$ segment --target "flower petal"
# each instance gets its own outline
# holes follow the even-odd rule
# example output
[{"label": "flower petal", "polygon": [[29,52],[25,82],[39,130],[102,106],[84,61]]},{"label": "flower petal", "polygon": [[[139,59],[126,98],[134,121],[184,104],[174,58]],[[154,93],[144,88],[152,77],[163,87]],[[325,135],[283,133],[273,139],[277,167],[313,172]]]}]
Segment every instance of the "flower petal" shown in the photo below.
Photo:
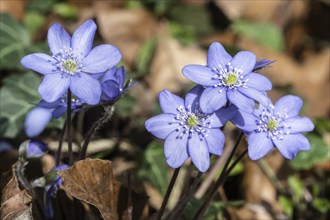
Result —
[{"label": "flower petal", "polygon": [[121,95],[121,93],[120,89],[121,89],[116,81],[112,80],[108,80],[101,84],[102,90],[102,99],[108,102],[115,100],[115,99]]},{"label": "flower petal", "polygon": [[229,90],[227,93],[228,98],[231,103],[233,104],[238,108],[244,111],[252,113],[254,109],[254,100],[253,100],[242,94],[238,91],[233,90]]},{"label": "flower petal", "polygon": [[305,150],[309,150],[310,148],[310,144],[308,140],[304,135],[300,134],[288,134],[290,135],[286,135],[282,140],[274,139],[273,141],[275,145],[284,157],[288,159],[293,159],[296,155],[298,151]]},{"label": "flower petal", "polygon": [[56,108],[64,103],[60,100],[62,99],[59,99],[53,102],[46,102],[45,100],[41,100],[37,105],[39,107],[50,109],[52,109]]},{"label": "flower petal", "polygon": [[51,53],[54,55],[61,53],[61,50],[70,48],[71,46],[71,37],[59,23],[55,23],[49,28],[47,38]]},{"label": "flower petal", "polygon": [[28,137],[33,137],[37,136],[44,130],[51,119],[52,117],[52,109],[47,109],[39,107],[37,107],[28,112],[26,116],[24,125],[25,127],[25,133],[26,133]]},{"label": "flower petal", "polygon": [[79,54],[82,54],[83,57],[86,57],[91,50],[93,43],[94,36],[97,28],[95,23],[93,20],[89,19],[77,28],[73,34],[72,39],[72,46],[73,50]]},{"label": "flower petal", "polygon": [[208,144],[204,138],[197,135],[191,135],[191,136],[188,140],[188,151],[193,163],[197,168],[200,172],[204,172],[209,168],[210,164],[210,160]]},{"label": "flower petal", "polygon": [[91,73],[97,73],[104,72],[113,67],[119,62],[122,56],[121,55],[120,51],[115,47],[111,45],[101,45],[92,49],[88,55],[84,60],[83,58],[82,65],[83,67],[82,72]]},{"label": "flower petal", "polygon": [[298,115],[303,104],[303,101],[297,96],[290,95],[286,95],[278,100],[275,104],[275,113],[286,113],[288,116],[290,118]]},{"label": "flower petal", "polygon": [[59,107],[55,109],[52,113],[53,117],[56,119],[57,119],[66,113],[67,110],[67,106],[59,106]]},{"label": "flower petal", "polygon": [[225,90],[221,92],[218,91],[221,89],[217,88],[213,88],[211,87],[205,89],[200,98],[200,107],[201,109],[204,113],[211,114],[218,110],[222,107],[227,103],[227,98]]},{"label": "flower petal", "polygon": [[80,73],[81,74],[76,74],[72,77],[70,87],[70,89],[74,95],[81,99],[83,101],[90,105],[94,105],[99,103],[101,95],[102,90],[101,87],[100,82],[89,75],[88,74]]},{"label": "flower petal", "polygon": [[220,129],[209,129],[208,132],[207,136],[204,136],[206,141],[208,145],[209,152],[211,153],[219,156],[223,154],[222,153],[225,141],[225,137],[223,133]]},{"label": "flower petal", "polygon": [[255,89],[264,91],[271,90],[272,88],[272,84],[270,80],[266,77],[263,75],[256,73],[250,73],[244,78],[249,80],[247,82],[247,87],[250,87]]},{"label": "flower petal", "polygon": [[164,143],[164,152],[166,159],[167,163],[173,168],[177,168],[181,166],[188,158],[187,145],[188,137],[187,133],[180,138],[178,137],[178,133],[176,132],[172,132],[166,139]]},{"label": "flower petal", "polygon": [[237,109],[234,105],[230,105],[228,108],[222,107],[224,108],[221,108],[209,117],[206,122],[210,121],[210,124],[207,126],[210,126],[212,128],[218,128],[222,127],[225,123],[233,118],[237,115]]},{"label": "flower petal", "polygon": [[188,92],[185,98],[185,108],[189,110],[191,112],[195,112],[195,109],[198,108],[199,108],[199,98],[204,89],[202,86],[198,85],[196,85]]},{"label": "flower petal", "polygon": [[217,42],[213,42],[210,46],[208,50],[207,59],[207,64],[211,69],[215,68],[219,70],[220,69],[225,69],[227,64],[232,60],[232,59],[231,55],[229,55],[221,44]]},{"label": "flower petal", "polygon": [[313,130],[314,129],[314,125],[312,121],[309,118],[305,117],[293,117],[295,118],[290,118],[284,121],[285,124],[290,127],[290,131],[289,129],[290,134],[292,134],[304,132],[309,132]]},{"label": "flower petal", "polygon": [[51,74],[55,73],[56,68],[52,65],[55,61],[52,57],[46,54],[40,53],[34,53],[23,57],[21,60],[21,65],[22,65],[26,68],[34,71],[44,75],[47,74]]},{"label": "flower petal", "polygon": [[234,57],[231,62],[231,65],[235,68],[242,70],[242,74],[245,75],[251,72],[252,72],[253,69],[256,62],[256,57],[252,52],[246,51],[239,51]]},{"label": "flower petal", "polygon": [[180,106],[184,107],[184,100],[180,97],[174,94],[167,90],[164,90],[160,92],[159,97],[160,106],[163,112],[166,113],[170,113],[177,114],[178,112],[178,107]]},{"label": "flower petal", "polygon": [[57,100],[63,95],[66,93],[69,87],[70,83],[70,77],[64,77],[63,78],[61,74],[49,74],[45,75],[43,80],[40,85],[38,89],[38,91],[42,98],[47,102],[53,102]]},{"label": "flower petal", "polygon": [[145,126],[148,131],[149,132],[155,136],[161,139],[165,139],[170,133],[176,130],[179,126],[179,124],[174,122],[175,115],[171,114],[160,114],[149,119],[145,122]]},{"label": "flower petal", "polygon": [[275,60],[262,59],[262,60],[257,61],[253,69],[253,71],[259,70],[265,68],[269,65],[277,61]]},{"label": "flower petal", "polygon": [[220,83],[218,79],[214,79],[214,76],[217,74],[210,69],[210,68],[205,66],[192,64],[193,65],[188,65],[183,68],[182,71],[183,75],[190,80],[198,84],[205,86],[213,86]]},{"label": "flower petal", "polygon": [[253,160],[257,160],[263,157],[269,152],[271,151],[273,147],[273,143],[271,139],[267,137],[267,134],[263,132],[262,133],[258,133],[252,132],[248,137],[248,153],[249,157]]},{"label": "flower petal", "polygon": [[241,87],[237,89],[240,92],[244,95],[258,102],[262,105],[266,107],[268,107],[271,102],[270,98],[265,94],[264,93],[252,88],[245,88]]},{"label": "flower petal", "polygon": [[246,132],[251,132],[257,129],[257,121],[261,120],[257,118],[254,114],[246,112],[241,110],[237,110],[236,113],[235,118],[234,116],[231,120],[233,124],[242,130]]}]

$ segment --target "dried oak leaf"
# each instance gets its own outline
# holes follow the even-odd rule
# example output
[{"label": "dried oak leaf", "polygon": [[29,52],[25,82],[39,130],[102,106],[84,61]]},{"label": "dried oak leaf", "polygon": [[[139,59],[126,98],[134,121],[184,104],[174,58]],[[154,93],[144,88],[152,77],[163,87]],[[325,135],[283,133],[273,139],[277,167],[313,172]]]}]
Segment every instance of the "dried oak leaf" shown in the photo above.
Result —
[{"label": "dried oak leaf", "polygon": [[15,172],[16,168],[16,164],[14,164],[11,170],[4,174],[1,178],[1,182],[0,187],[1,193],[0,220],[11,220],[15,219],[20,220],[18,219],[32,220],[32,210],[29,204],[31,204],[32,198],[25,189],[20,189],[18,181]]},{"label": "dried oak leaf", "polygon": [[[86,159],[75,163],[71,168],[58,172],[62,179],[65,190],[74,197],[96,207],[100,211],[102,218],[106,220],[119,219],[119,215],[123,219],[130,219],[127,213],[125,213],[127,205],[127,201],[123,200],[125,188],[118,182],[114,178],[112,166],[110,161],[95,159]],[[133,219],[137,219],[142,213],[144,206],[140,206],[143,202],[137,198],[136,194],[132,193],[132,197],[133,213],[132,212]]]}]

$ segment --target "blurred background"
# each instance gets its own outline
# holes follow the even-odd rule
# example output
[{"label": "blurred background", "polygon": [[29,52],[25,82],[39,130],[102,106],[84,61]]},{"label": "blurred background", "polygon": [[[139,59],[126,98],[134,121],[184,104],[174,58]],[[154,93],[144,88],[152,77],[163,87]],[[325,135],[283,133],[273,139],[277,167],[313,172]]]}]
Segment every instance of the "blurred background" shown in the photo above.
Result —
[{"label": "blurred background", "polygon": [[[298,1],[282,0],[265,1],[241,0],[230,1],[214,0],[138,0],[134,1],[114,0],[110,1],[74,0],[41,0],[20,1],[0,0],[0,23],[0,174],[8,170],[17,159],[17,146],[26,139],[23,129],[25,115],[40,98],[37,91],[42,75],[27,71],[18,63],[24,55],[36,52],[49,53],[46,37],[49,26],[54,22],[59,22],[70,34],[88,18],[93,18],[98,27],[94,43],[96,45],[104,43],[112,44],[119,48],[123,56],[121,64],[127,68],[127,77],[139,82],[118,102],[115,116],[100,129],[90,144],[88,153],[90,157],[113,160],[114,174],[119,175],[128,170],[132,170],[136,190],[149,195],[148,213],[152,213],[159,208],[167,187],[171,173],[163,155],[163,143],[150,135],[144,128],[145,120],[161,112],[158,103],[158,93],[165,88],[181,96],[194,85],[182,76],[181,69],[188,64],[206,64],[207,47],[215,40],[223,44],[228,52],[233,55],[240,50],[249,50],[256,54],[258,59],[277,60],[270,67],[260,71],[273,82],[273,89],[269,94],[273,101],[286,94],[299,95],[304,101],[302,114],[311,118],[316,125],[315,130],[307,135],[311,143],[311,150],[307,152],[300,152],[293,161],[286,160],[275,150],[262,160],[255,162],[246,157],[236,168],[209,209],[206,219],[329,219],[330,201],[329,157],[330,131],[329,111],[330,103],[329,73],[330,63],[330,0],[302,0]],[[103,111],[102,107],[97,107],[81,112],[74,117],[75,148],[77,153],[83,137],[96,119],[102,115]],[[44,158],[42,165],[45,171],[54,165],[54,156],[64,119],[51,121],[48,127],[38,138],[49,144],[50,150],[49,156]],[[187,163],[181,173],[182,181],[176,186],[175,193],[170,199],[169,208],[173,207],[187,184],[185,177],[195,174],[196,170]],[[184,219],[191,219],[192,214],[197,208],[209,185],[201,185],[195,194],[194,200],[188,204],[184,213]],[[234,142],[237,132],[232,124],[225,128],[227,147]],[[242,142],[241,150],[247,146]],[[212,163],[217,163],[215,156]]]}]

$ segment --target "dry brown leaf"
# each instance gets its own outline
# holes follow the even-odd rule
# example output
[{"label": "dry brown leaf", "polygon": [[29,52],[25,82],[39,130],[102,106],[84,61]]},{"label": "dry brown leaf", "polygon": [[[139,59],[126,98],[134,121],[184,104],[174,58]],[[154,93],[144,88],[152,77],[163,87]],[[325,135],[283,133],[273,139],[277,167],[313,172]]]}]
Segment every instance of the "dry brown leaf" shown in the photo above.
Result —
[{"label": "dry brown leaf", "polygon": [[59,172],[59,174],[63,180],[63,184],[66,191],[71,195],[76,198],[94,206],[98,209],[105,220],[119,219],[119,215],[123,219],[129,219],[127,212],[127,204],[132,204],[133,208],[133,214],[132,212],[133,219],[138,219],[141,215],[145,206],[146,200],[147,199],[139,197],[135,192],[131,192],[131,201],[127,201],[128,195],[127,196],[128,191],[118,182],[114,178],[111,162],[110,161],[95,159],[87,159],[75,163],[71,168]]},{"label": "dry brown leaf", "polygon": [[22,20],[24,13],[24,0],[16,1],[9,1],[1,0],[0,3],[0,12],[6,12],[15,17],[16,19],[21,20]]},{"label": "dry brown leaf", "polygon": [[32,212],[31,207],[28,205],[31,204],[32,198],[25,189],[20,189],[18,180],[15,174],[16,164],[12,165],[12,169],[2,176],[1,181],[0,187],[1,193],[0,220],[24,219],[28,220],[32,219]]}]

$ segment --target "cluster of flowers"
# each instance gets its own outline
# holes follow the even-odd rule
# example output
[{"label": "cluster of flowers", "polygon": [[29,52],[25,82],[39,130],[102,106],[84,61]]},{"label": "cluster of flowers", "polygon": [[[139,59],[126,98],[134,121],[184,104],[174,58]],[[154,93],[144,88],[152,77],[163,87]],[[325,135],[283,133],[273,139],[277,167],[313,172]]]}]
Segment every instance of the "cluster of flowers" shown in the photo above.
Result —
[{"label": "cluster of flowers", "polygon": [[52,117],[58,118],[66,112],[67,108],[67,93],[69,88],[72,93],[71,109],[74,113],[88,106],[108,103],[117,100],[131,85],[125,87],[125,71],[124,67],[116,67],[122,57],[118,48],[108,44],[100,45],[92,49],[93,41],[97,27],[93,20],[88,20],[77,28],[71,37],[63,28],[60,24],[54,23],[48,31],[48,42],[52,56],[41,53],[30,54],[22,58],[21,63],[25,68],[35,71],[43,75],[43,79],[38,89],[38,91],[42,99],[39,103],[34,105],[38,106],[28,113],[25,122],[25,129],[26,133],[30,138],[39,135],[48,124]]},{"label": "cluster of flowers", "polygon": [[224,135],[220,128],[229,120],[248,136],[248,154],[251,159],[256,160],[262,158],[276,146],[283,156],[288,159],[293,159],[299,150],[310,150],[310,144],[307,138],[300,133],[312,131],[314,126],[311,120],[306,117],[300,117],[299,113],[303,103],[299,97],[291,95],[284,96],[273,105],[266,92],[273,88],[270,80],[256,71],[265,67],[274,62],[265,59],[256,62],[256,56],[250,51],[240,51],[233,57],[228,54],[220,43],[215,42],[210,45],[207,56],[207,65],[188,65],[183,68],[182,72],[185,77],[198,84],[189,91],[184,100],[166,90],[160,92],[159,99],[161,108],[164,113],[153,117],[146,121],[145,125],[148,131],[160,139],[165,139],[164,150],[167,163],[173,168],[178,168],[190,157],[195,166],[203,173],[210,167],[210,154],[221,155],[225,141]]},{"label": "cluster of flowers", "polygon": [[[43,79],[38,89],[38,91],[42,99],[27,115],[25,121],[25,132],[30,137],[34,137],[40,134],[45,128],[53,116],[56,120],[67,112],[68,104],[68,92],[70,92],[71,98],[71,112],[77,112],[82,109],[97,105],[103,105],[112,104],[118,100],[134,83],[127,85],[125,81],[126,74],[123,66],[117,68],[116,66],[120,61],[122,56],[120,52],[116,47],[106,44],[98,46],[92,49],[93,41],[96,30],[96,25],[93,20],[88,20],[77,28],[71,37],[63,28],[60,24],[55,23],[48,29],[48,42],[52,56],[41,53],[30,54],[22,58],[21,63],[24,67],[39,73],[43,75]],[[67,165],[63,164],[55,167],[48,172],[45,176],[35,180],[32,184],[33,187],[41,187],[45,188],[44,204],[45,208],[45,216],[48,218],[52,217],[54,213],[52,208],[51,199],[56,193],[59,186],[62,182],[61,178],[57,175],[57,171],[67,169]],[[21,154],[24,161],[43,156],[48,149],[44,143],[34,140],[29,140],[20,147]]]}]

